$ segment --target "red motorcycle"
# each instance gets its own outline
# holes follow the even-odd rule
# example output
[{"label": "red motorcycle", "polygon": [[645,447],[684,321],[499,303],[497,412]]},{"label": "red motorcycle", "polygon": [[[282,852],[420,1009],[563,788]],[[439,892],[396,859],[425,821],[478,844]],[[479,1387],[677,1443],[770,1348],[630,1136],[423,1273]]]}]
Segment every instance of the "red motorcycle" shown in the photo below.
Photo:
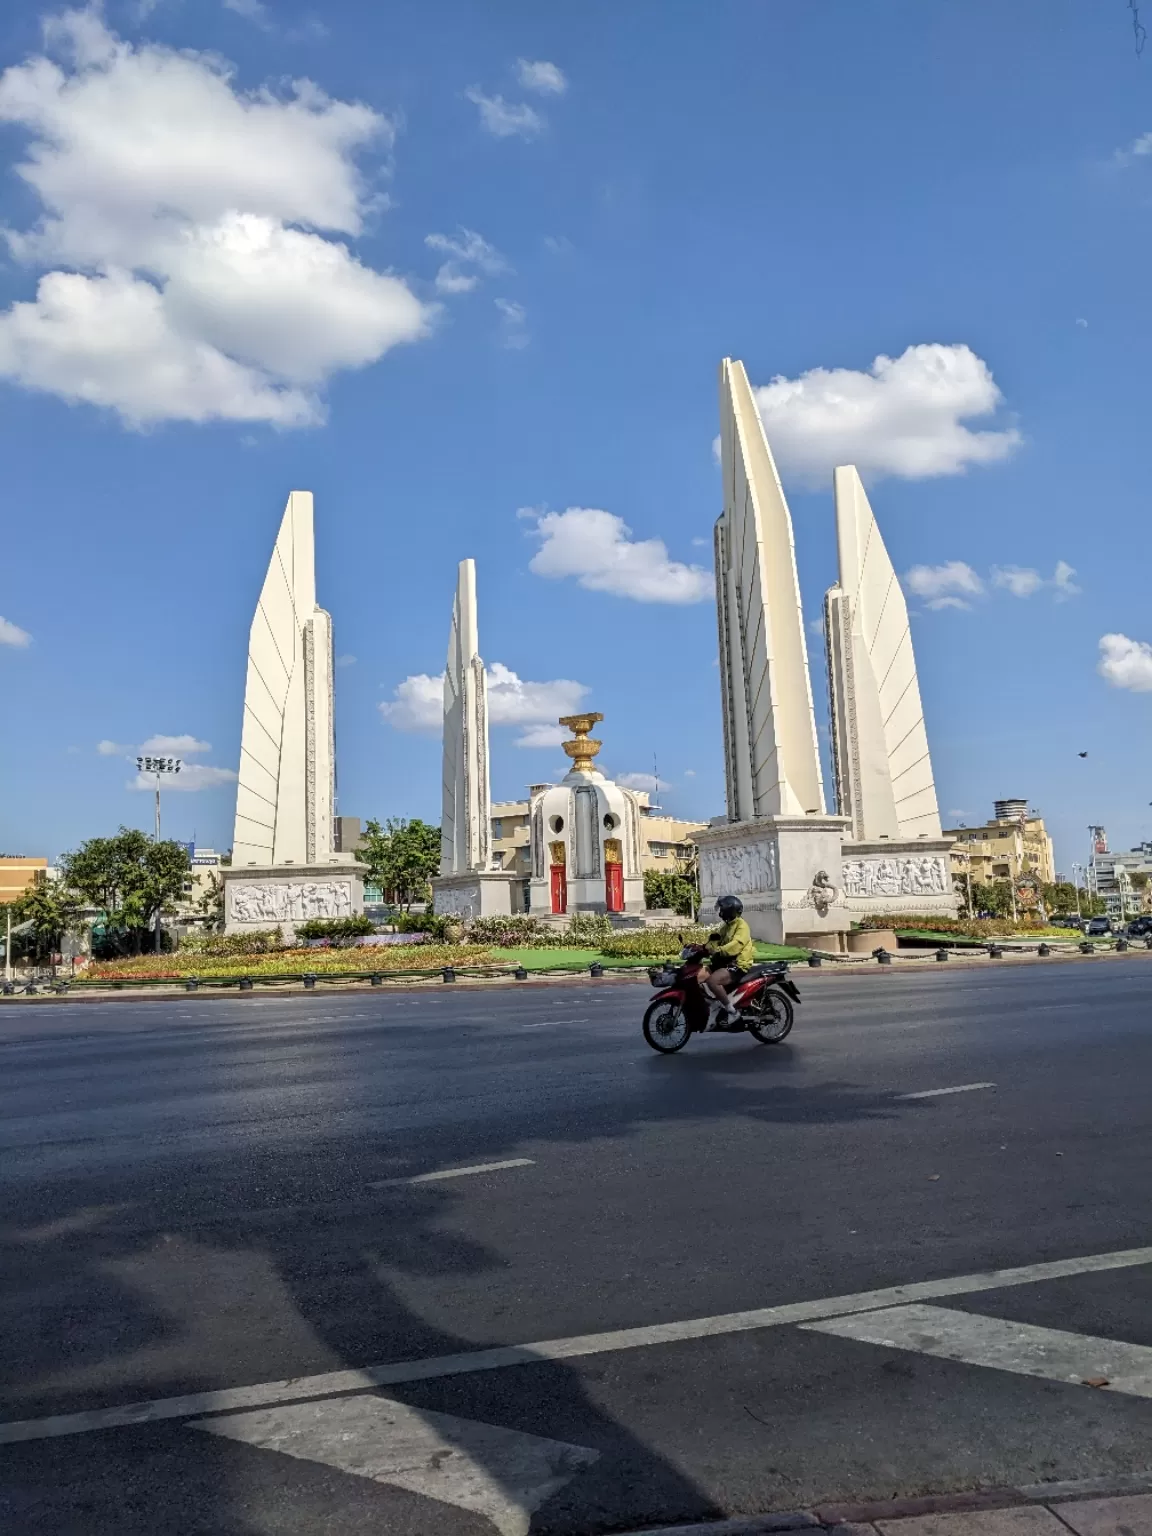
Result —
[{"label": "red motorcycle", "polygon": [[[673,1053],[683,1048],[692,1034],[708,1030],[711,996],[702,989],[701,974],[709,953],[704,945],[688,945],[682,949],[679,968],[652,968],[648,974],[657,991],[644,1014],[643,1031],[647,1044],[660,1053]],[[799,990],[788,974],[788,962],[778,961],[758,964],[749,969],[730,993],[730,1002],[738,1011],[738,1018],[719,1025],[719,1032],[750,1032],[761,1044],[781,1043],[790,1032],[794,1019],[793,1003],[800,1003]]]}]

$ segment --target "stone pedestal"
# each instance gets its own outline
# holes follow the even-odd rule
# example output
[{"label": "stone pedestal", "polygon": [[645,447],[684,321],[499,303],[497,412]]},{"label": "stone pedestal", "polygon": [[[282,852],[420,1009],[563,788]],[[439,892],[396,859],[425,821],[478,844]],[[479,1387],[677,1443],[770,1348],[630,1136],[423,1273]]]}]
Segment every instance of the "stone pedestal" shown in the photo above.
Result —
[{"label": "stone pedestal", "polygon": [[908,840],[846,841],[842,847],[841,881],[845,906],[854,919],[879,915],[956,916],[960,903],[953,886],[950,864],[951,838]]},{"label": "stone pedestal", "polygon": [[364,876],[367,870],[350,856],[336,855],[324,863],[224,866],[220,870],[223,883],[225,932],[231,934],[281,927],[287,941],[295,937],[295,924],[315,918],[327,919],[361,915],[364,911]]},{"label": "stone pedestal", "polygon": [[480,871],[476,872],[433,877],[432,882],[434,912],[439,916],[453,916],[461,919],[509,915],[520,912],[522,903],[519,899],[522,876],[514,872]]},{"label": "stone pedestal", "polygon": [[712,922],[715,900],[728,893],[740,898],[753,938],[772,943],[796,942],[837,951],[842,950],[851,919],[842,896],[841,845],[849,823],[845,817],[815,815],[799,817],[773,816],[709,827],[694,835],[699,851],[702,923]]}]

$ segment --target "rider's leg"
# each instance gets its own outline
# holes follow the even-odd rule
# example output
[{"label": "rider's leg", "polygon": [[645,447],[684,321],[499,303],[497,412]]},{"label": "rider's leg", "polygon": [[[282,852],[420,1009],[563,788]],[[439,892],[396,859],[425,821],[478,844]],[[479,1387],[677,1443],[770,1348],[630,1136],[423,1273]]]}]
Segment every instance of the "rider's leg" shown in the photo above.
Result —
[{"label": "rider's leg", "polygon": [[712,972],[704,979],[704,986],[721,1005],[728,1020],[738,1013],[728,999],[727,987],[732,981],[731,969],[723,968]]}]

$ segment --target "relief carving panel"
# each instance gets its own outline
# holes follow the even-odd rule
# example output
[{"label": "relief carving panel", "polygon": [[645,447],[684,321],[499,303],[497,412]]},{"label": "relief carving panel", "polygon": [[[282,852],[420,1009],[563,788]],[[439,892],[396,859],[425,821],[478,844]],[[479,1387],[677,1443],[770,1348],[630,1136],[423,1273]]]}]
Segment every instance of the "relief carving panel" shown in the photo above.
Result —
[{"label": "relief carving panel", "polygon": [[352,883],[348,880],[290,882],[230,883],[230,917],[233,922],[274,924],[302,921],[314,918],[334,918],[350,916],[352,912]]}]

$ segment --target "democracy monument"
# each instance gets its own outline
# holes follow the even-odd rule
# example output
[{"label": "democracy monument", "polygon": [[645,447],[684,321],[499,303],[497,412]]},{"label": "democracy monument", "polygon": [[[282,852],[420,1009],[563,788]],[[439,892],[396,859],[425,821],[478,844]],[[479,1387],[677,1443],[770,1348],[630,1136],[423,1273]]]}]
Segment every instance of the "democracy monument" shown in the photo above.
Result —
[{"label": "democracy monument", "polygon": [[[853,919],[879,914],[955,914],[958,904],[941,826],[905,599],[857,471],[844,465],[833,472],[839,579],[826,595],[824,609],[835,811],[826,806],[790,512],[743,363],[725,358],[719,370],[723,511],[715,526],[715,574],[727,812],[697,834],[702,912],[724,893],[740,897],[752,934],[762,940],[843,950]],[[226,932],[281,925],[364,912],[363,865],[334,848],[335,768],[332,623],[316,599],[312,494],[294,490],[288,500],[250,630],[232,866],[223,868]],[[529,805],[531,914],[553,920],[588,911],[644,922],[641,805],[638,795],[606,778],[594,765],[601,744],[588,736],[603,715],[588,712],[559,720],[574,736],[561,745],[573,764],[559,784],[533,785]],[[475,561],[459,562],[443,691],[441,858],[433,888],[436,911],[468,918],[509,914],[518,908],[519,879],[492,850],[487,681],[479,647]]]},{"label": "democracy monument", "polygon": [[698,834],[702,907],[728,892],[740,896],[753,936],[841,950],[853,918],[880,913],[956,914],[957,906],[937,805],[905,600],[855,468],[837,468],[834,479],[840,581],[826,594],[825,621],[837,811],[828,815],[825,802],[790,513],[744,366],[725,358],[720,373],[721,445],[724,509],[715,527],[715,572],[728,815]]}]

